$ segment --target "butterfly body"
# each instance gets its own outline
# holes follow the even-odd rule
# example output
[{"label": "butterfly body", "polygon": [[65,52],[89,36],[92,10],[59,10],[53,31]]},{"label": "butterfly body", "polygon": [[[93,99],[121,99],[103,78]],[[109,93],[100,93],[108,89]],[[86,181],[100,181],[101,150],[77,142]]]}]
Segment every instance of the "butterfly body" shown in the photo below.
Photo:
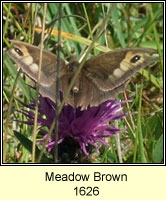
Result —
[{"label": "butterfly body", "polygon": [[[156,62],[151,58],[156,54],[156,50],[148,48],[129,48],[112,51],[107,53],[101,54],[90,59],[86,61],[73,86],[69,95],[66,103],[71,105],[75,107],[81,106],[82,108],[86,108],[89,106],[96,106],[105,101],[113,98],[118,94],[123,91],[127,83],[132,75],[140,69],[145,67],[149,65],[152,65]],[[23,42],[12,40],[12,42],[14,49],[9,50],[8,54],[19,66],[27,76],[37,82],[39,59],[40,49],[37,47]],[[43,49],[40,85],[39,90],[42,95],[51,99],[51,100],[55,101],[56,76],[57,70],[56,71],[57,63],[57,56]],[[65,61],[61,59],[60,84],[60,89],[63,94],[65,94],[72,79],[79,65],[80,64],[76,61],[65,65]]]}]

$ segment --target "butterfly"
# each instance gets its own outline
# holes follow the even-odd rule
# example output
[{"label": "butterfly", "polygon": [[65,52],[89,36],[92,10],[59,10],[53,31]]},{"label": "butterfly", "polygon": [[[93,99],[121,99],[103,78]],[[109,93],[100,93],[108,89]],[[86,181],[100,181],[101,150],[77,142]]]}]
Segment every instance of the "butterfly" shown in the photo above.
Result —
[{"label": "butterfly", "polygon": [[[89,106],[97,106],[103,102],[110,99],[114,98],[120,93],[124,91],[126,85],[129,81],[132,76],[140,69],[145,67],[153,65],[156,63],[156,59],[153,59],[157,54],[156,50],[149,48],[127,48],[125,49],[120,49],[101,54],[90,59],[85,62],[82,69],[77,78],[68,96],[66,103],[76,108],[80,106],[85,109]],[[14,40],[10,40],[14,48],[10,49],[8,52],[8,54],[13,61],[20,67],[25,74],[37,83],[40,48],[26,43]],[[57,65],[57,56],[49,51],[43,50],[42,62],[41,71],[41,76],[39,86],[39,91],[42,95],[42,96],[50,98],[51,100],[55,102],[56,81]],[[65,94],[72,79],[79,65],[80,64],[76,61],[66,64],[62,58],[60,61],[61,65],[60,76],[60,91]]]}]

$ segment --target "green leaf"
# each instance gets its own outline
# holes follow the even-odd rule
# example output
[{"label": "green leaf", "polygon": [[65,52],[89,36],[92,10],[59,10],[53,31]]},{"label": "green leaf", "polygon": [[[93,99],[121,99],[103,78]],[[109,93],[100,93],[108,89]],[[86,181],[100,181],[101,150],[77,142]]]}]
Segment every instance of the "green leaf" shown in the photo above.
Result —
[{"label": "green leaf", "polygon": [[[14,134],[24,147],[31,153],[32,153],[32,141],[30,140],[22,134],[16,131],[14,131]],[[51,163],[50,159],[48,158],[43,154],[41,161],[41,163]],[[40,153],[40,151],[36,145],[36,154],[35,156],[37,159]]]},{"label": "green leaf", "polygon": [[153,151],[153,156],[155,164],[156,163],[161,163],[163,158],[163,135],[161,135],[157,142]]}]

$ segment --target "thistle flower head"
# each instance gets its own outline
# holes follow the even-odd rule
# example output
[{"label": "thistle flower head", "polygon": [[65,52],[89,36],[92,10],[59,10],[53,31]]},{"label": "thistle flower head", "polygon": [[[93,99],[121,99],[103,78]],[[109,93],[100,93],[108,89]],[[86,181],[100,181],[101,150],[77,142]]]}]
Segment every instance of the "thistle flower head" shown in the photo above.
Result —
[{"label": "thistle flower head", "polygon": [[[87,146],[92,145],[98,148],[98,143],[103,143],[101,144],[107,145],[104,138],[114,135],[119,132],[119,129],[112,126],[108,123],[114,120],[119,119],[126,115],[126,114],[118,112],[122,110],[121,104],[124,102],[119,102],[116,100],[110,100],[103,103],[97,107],[89,107],[85,110],[83,110],[79,107],[76,109],[69,105],[64,106],[59,116],[58,143],[60,143],[66,138],[70,137],[74,139],[78,143],[85,154],[88,155]],[[49,129],[56,115],[55,104],[50,99],[39,96],[39,109],[38,124],[42,127],[47,127]],[[27,104],[21,103],[25,106],[31,109],[31,111],[22,111],[27,117],[27,121],[23,122],[30,125],[34,125],[34,117],[35,101],[31,104]],[[47,147],[48,151],[50,151],[55,147],[54,134],[56,133],[52,133],[51,137],[48,142]],[[44,129],[43,134],[43,141],[47,137],[48,131],[47,133]]]}]

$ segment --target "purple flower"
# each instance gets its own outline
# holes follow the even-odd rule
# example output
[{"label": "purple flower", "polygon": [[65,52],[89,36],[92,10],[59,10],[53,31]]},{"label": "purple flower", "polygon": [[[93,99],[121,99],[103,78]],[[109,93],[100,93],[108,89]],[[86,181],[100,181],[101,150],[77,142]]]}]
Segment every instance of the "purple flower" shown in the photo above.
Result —
[{"label": "purple flower", "polygon": [[[76,109],[69,105],[63,107],[62,111],[59,117],[59,128],[58,143],[61,143],[64,139],[68,138],[72,138],[78,143],[85,154],[88,155],[87,146],[92,145],[98,148],[98,142],[103,143],[101,144],[108,145],[103,138],[109,137],[115,134],[121,130],[107,124],[113,120],[115,120],[124,117],[126,114],[118,112],[122,110],[121,104],[125,102],[119,102],[116,100],[110,100],[103,103],[97,107],[88,107],[87,110],[83,110],[79,107]],[[40,96],[39,99],[39,108],[38,125],[50,128],[51,124],[54,119],[56,114],[55,105],[52,101],[47,98]],[[31,104],[25,104],[21,102],[23,105],[31,109],[33,111],[27,111],[23,110],[22,113],[29,119],[25,123],[30,125],[34,125],[34,117],[35,101]],[[47,145],[47,148],[49,152],[53,150],[55,145],[54,136],[53,133]],[[43,130],[43,142],[48,133],[45,128]]]}]

